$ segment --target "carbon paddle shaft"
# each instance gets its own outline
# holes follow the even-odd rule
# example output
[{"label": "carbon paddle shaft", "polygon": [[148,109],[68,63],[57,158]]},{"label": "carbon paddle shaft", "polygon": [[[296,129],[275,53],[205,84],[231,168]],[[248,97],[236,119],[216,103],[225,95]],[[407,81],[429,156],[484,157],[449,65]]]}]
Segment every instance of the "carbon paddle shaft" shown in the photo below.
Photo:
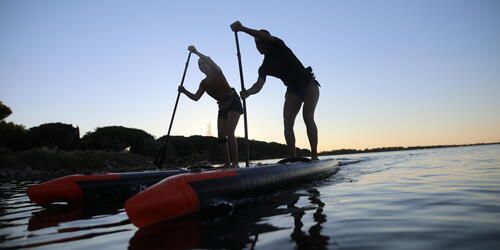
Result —
[{"label": "carbon paddle shaft", "polygon": [[[174,119],[176,112],[177,107],[181,92],[178,92],[175,104],[168,131],[165,143],[157,154],[154,163],[157,168],[161,167],[165,159],[166,155],[167,144],[168,144],[170,134]],[[192,52],[189,52],[182,78],[180,85],[181,86],[183,86],[184,81],[187,70]]]},{"label": "carbon paddle shaft", "polygon": [[[248,135],[247,116],[246,99],[242,97],[244,116],[244,130],[245,134],[246,154],[246,167],[249,167],[249,152]],[[245,90],[244,82],[242,65],[241,58],[239,43],[238,35],[236,31],[235,33],[234,31],[236,44],[238,61],[239,65],[239,71],[240,75],[241,89]]]}]

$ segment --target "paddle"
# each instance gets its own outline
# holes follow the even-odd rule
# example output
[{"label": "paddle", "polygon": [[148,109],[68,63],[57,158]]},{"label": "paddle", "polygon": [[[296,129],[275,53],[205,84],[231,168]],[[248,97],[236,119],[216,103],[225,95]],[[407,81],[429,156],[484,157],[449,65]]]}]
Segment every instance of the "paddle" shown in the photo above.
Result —
[{"label": "paddle", "polygon": [[[245,135],[246,155],[246,159],[245,164],[246,162],[246,167],[249,167],[249,155],[248,136],[247,115],[246,102],[245,98],[242,98],[243,103],[244,119],[244,129]],[[238,33],[234,31],[236,44],[238,61],[239,65],[239,71],[240,75],[241,89],[245,90],[243,74],[239,44]]]},{"label": "paddle", "polygon": [[[160,150],[158,152],[154,161],[155,167],[160,168],[164,161],[166,156],[166,151],[172,126],[176,111],[179,99],[181,93],[179,92],[178,92],[175,104],[168,131],[166,139],[164,144]],[[180,85],[181,86],[183,86],[184,81],[186,73],[189,63],[192,52],[189,52],[182,78]]]}]

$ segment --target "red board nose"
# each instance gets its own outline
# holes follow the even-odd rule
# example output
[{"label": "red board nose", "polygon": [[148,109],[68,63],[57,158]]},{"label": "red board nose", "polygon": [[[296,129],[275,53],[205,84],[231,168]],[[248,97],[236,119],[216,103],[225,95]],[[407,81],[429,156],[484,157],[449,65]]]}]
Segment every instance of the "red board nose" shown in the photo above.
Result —
[{"label": "red board nose", "polygon": [[169,177],[144,191],[134,196],[125,202],[125,209],[132,223],[138,227],[141,227],[193,213],[198,212],[200,208],[199,199],[195,190],[191,187],[190,182],[237,175],[239,173],[235,170],[224,170],[220,171],[194,174],[183,174]]},{"label": "red board nose", "polygon": [[65,177],[56,179],[45,183],[28,187],[27,192],[29,197],[32,202],[41,204],[54,202],[58,201],[63,198],[67,199],[69,201],[73,201],[82,200],[83,193],[75,181],[75,176]]},{"label": "red board nose", "polygon": [[83,199],[83,193],[81,189],[77,183],[79,181],[89,181],[96,180],[115,179],[120,178],[120,174],[107,174],[103,175],[76,175],[63,177],[40,184],[28,187],[27,192],[29,197],[31,201],[35,203],[42,204],[56,202],[60,201],[77,202],[81,202]]},{"label": "red board nose", "polygon": [[157,184],[139,194],[134,196],[125,202],[126,211],[132,223],[138,227],[142,227],[147,225],[166,220],[198,211],[199,207],[199,201],[196,193],[186,181],[186,176],[181,175],[168,178],[160,183]]}]

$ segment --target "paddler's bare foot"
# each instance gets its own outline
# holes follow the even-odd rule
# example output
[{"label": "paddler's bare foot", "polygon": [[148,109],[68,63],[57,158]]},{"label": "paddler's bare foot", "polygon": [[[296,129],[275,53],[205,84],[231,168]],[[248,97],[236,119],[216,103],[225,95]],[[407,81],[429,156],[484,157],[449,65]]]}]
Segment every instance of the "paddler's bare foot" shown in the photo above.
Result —
[{"label": "paddler's bare foot", "polygon": [[317,156],[313,157],[311,157],[311,160],[314,161],[318,161],[319,160]]}]

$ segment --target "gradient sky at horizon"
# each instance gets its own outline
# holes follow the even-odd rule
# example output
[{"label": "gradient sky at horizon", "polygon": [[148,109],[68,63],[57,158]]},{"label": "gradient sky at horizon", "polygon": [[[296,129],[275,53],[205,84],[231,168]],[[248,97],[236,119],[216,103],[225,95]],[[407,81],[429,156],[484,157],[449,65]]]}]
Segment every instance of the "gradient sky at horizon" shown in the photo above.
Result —
[{"label": "gradient sky at horizon", "polygon": [[[99,0],[71,1],[57,0],[35,1],[0,0],[0,100],[14,111],[6,120],[31,127],[50,122],[69,123],[79,127],[82,135],[99,127],[117,125],[141,129],[157,137],[166,134],[187,55],[187,46],[192,44],[219,64],[231,85],[239,90],[240,84],[234,37],[228,26],[237,19],[251,28],[264,28],[284,40],[304,64],[312,66],[322,86],[316,117],[319,130],[319,151],[346,148],[360,149],[377,147],[500,142],[500,1],[488,0],[355,1],[163,1]],[[267,83],[259,94],[248,98],[249,137],[253,139],[283,143],[282,107],[286,88],[278,79],[268,77]],[[216,136],[217,104],[207,94],[197,103],[182,95],[172,130],[173,135],[206,135],[209,125]],[[253,41],[248,35],[239,34],[246,87],[252,86],[257,77],[257,70],[263,58],[256,50]],[[185,87],[194,92],[203,76],[193,56],[186,76]],[[309,148],[304,123],[300,113],[295,126],[298,147]],[[235,134],[243,136],[243,117]]]}]

